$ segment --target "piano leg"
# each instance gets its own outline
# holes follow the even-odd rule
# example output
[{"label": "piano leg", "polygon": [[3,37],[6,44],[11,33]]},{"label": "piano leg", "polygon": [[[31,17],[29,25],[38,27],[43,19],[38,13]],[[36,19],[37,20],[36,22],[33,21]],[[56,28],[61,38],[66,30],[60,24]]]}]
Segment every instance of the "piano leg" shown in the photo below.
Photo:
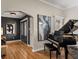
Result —
[{"label": "piano leg", "polygon": [[64,47],[65,51],[65,59],[68,59],[68,51],[67,46]]},{"label": "piano leg", "polygon": [[58,46],[58,48],[56,52],[56,59],[61,59],[60,56],[61,55],[60,50],[60,46]]},{"label": "piano leg", "polygon": [[58,49],[56,52],[56,59],[58,59],[59,53]]},{"label": "piano leg", "polygon": [[50,59],[51,59],[51,50],[50,52]]},{"label": "piano leg", "polygon": [[45,50],[45,43],[44,45],[44,52]]}]

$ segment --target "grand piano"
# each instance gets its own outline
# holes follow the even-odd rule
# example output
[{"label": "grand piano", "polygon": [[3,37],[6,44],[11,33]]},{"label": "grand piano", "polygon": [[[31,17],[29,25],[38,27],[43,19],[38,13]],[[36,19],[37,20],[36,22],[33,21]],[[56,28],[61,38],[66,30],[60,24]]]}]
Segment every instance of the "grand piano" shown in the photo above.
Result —
[{"label": "grand piano", "polygon": [[[67,46],[70,45],[76,45],[76,41],[75,36],[73,33],[73,31],[77,30],[78,27],[74,25],[78,20],[69,20],[64,26],[57,31],[54,32],[54,34],[49,34],[48,39],[46,39],[54,44],[57,44],[59,47],[58,46],[59,54],[61,54],[60,49],[60,47],[64,48],[65,55],[65,59],[68,59],[68,50]],[[69,34],[70,33],[72,34]]]}]

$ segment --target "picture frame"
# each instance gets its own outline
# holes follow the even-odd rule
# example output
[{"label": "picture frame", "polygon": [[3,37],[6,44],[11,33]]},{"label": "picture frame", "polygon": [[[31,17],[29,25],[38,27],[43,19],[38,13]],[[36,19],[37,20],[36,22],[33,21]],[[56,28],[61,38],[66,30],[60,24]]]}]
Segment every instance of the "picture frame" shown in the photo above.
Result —
[{"label": "picture frame", "polygon": [[54,16],[55,24],[55,31],[58,31],[64,24],[64,17],[62,16]]},{"label": "picture frame", "polygon": [[40,15],[38,13],[37,17],[38,23],[38,41],[42,41],[47,39],[48,37],[49,32],[50,34],[51,28],[51,17],[50,16]]},{"label": "picture frame", "polygon": [[6,34],[15,34],[15,24],[6,24]]}]

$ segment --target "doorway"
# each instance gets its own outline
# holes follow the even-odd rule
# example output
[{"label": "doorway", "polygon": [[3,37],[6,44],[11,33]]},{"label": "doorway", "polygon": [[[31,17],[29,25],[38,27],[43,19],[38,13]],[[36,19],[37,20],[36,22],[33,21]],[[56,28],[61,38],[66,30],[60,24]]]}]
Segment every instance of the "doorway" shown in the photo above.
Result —
[{"label": "doorway", "polygon": [[29,31],[30,27],[30,19],[31,18],[27,17],[26,18],[20,21],[20,39],[27,44],[31,45],[30,44],[30,29]]}]

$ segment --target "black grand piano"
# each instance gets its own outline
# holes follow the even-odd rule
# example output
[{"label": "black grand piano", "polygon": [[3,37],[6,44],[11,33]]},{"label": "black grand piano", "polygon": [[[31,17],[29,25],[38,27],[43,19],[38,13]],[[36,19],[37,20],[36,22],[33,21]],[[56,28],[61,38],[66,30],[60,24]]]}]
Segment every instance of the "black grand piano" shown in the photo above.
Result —
[{"label": "black grand piano", "polygon": [[[76,40],[74,36],[73,31],[77,29],[78,27],[74,25],[78,20],[69,20],[64,26],[57,31],[54,32],[54,34],[49,34],[48,39],[48,41],[52,42],[54,44],[58,44],[59,46],[58,51],[59,49],[59,53],[60,51],[60,47],[63,47],[64,49],[65,55],[65,59],[68,59],[68,50],[67,45],[75,45],[76,44]],[[70,33],[71,32],[71,34],[67,34]],[[69,37],[69,35],[70,35],[70,36]],[[62,53],[60,53],[60,54],[61,54]]]}]

